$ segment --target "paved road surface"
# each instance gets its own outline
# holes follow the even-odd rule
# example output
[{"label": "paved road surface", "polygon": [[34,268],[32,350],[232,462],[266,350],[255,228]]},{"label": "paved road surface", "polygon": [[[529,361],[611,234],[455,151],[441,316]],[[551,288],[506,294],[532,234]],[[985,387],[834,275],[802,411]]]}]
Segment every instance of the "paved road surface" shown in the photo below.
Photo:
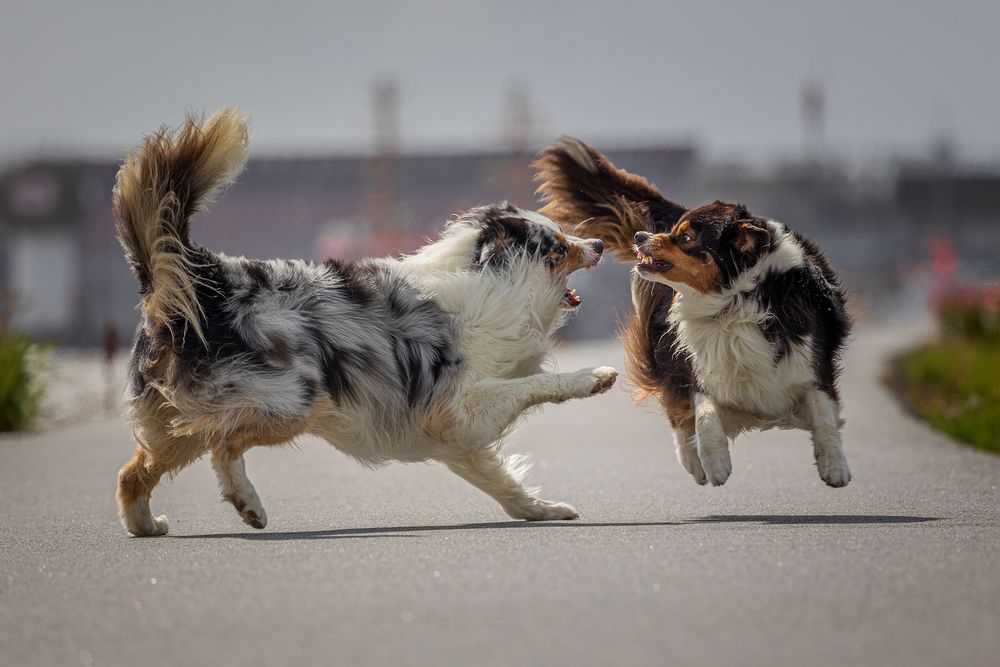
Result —
[{"label": "paved road surface", "polygon": [[[170,665],[410,664],[749,665],[996,665],[1000,655],[1000,570],[997,489],[1000,459],[952,443],[907,418],[875,382],[885,353],[911,332],[899,329],[861,332],[848,361],[846,449],[856,478],[846,490],[830,490],[817,479],[806,434],[769,432],[737,441],[733,476],[723,489],[697,488],[675,462],[664,422],[655,412],[631,407],[623,393],[551,407],[531,417],[512,439],[511,449],[534,451],[533,480],[549,497],[573,503],[582,514],[579,522],[538,525],[508,522],[494,503],[439,466],[397,465],[372,473],[318,442],[304,441],[299,450],[254,450],[247,462],[270,518],[264,533],[245,527],[231,508],[220,504],[208,463],[201,461],[157,493],[153,509],[172,517],[170,536],[129,540],[114,520],[114,475],[133,449],[127,431],[117,420],[98,421],[33,436],[0,439],[0,665]],[[611,344],[564,349],[561,367],[620,362],[620,349]]]}]

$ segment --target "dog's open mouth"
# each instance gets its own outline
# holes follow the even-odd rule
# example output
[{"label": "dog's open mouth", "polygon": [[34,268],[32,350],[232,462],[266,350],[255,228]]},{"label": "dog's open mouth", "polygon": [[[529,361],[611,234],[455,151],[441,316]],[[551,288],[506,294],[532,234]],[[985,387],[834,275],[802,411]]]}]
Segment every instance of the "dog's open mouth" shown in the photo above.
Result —
[{"label": "dog's open mouth", "polygon": [[563,299],[563,304],[569,308],[576,308],[581,304],[582,300],[580,296],[577,293],[576,289],[572,289],[566,288]]},{"label": "dog's open mouth", "polygon": [[638,262],[637,269],[642,272],[649,272],[660,273],[668,271],[673,268],[673,265],[667,261],[655,258],[645,253],[637,247],[636,254]]}]

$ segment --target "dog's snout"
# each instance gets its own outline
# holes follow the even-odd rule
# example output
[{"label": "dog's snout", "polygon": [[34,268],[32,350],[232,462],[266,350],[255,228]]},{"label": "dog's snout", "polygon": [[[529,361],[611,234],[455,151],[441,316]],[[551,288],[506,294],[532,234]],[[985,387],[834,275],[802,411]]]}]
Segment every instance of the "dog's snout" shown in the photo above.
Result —
[{"label": "dog's snout", "polygon": [[597,239],[592,242],[592,246],[593,250],[599,258],[603,254],[604,248],[604,241]]},{"label": "dog's snout", "polygon": [[653,236],[651,233],[645,231],[635,232],[634,239],[634,243],[637,245],[641,245],[649,241]]}]

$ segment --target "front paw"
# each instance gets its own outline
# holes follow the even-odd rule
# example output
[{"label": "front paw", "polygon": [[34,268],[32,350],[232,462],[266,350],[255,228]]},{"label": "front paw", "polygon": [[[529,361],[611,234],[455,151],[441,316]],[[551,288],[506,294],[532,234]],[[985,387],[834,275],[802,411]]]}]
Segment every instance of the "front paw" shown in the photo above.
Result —
[{"label": "front paw", "polygon": [[720,486],[726,483],[732,471],[732,466],[730,454],[726,446],[707,449],[699,449],[699,458],[706,477],[712,486]]},{"label": "front paw", "polygon": [[826,484],[832,487],[838,488],[846,486],[851,481],[851,473],[845,457],[839,452],[829,452],[823,451],[816,456],[817,469],[820,477]]},{"label": "front paw", "polygon": [[606,366],[594,368],[591,374],[594,381],[594,385],[590,392],[591,395],[601,394],[607,392],[615,383],[618,377],[618,371],[612,367]]},{"label": "front paw", "polygon": [[508,513],[512,518],[530,521],[569,520],[577,519],[579,515],[575,508],[565,503],[554,502],[537,499],[533,499],[530,503],[516,507],[506,508]]},{"label": "front paw", "polygon": [[708,480],[697,452],[696,448],[691,446],[678,444],[676,451],[678,459],[685,470],[691,474],[697,484],[701,485],[705,485]]},{"label": "front paw", "polygon": [[562,395],[555,402],[576,398],[585,398],[608,391],[614,385],[619,373],[613,368],[607,366],[590,369],[584,369],[568,375],[561,386]]}]

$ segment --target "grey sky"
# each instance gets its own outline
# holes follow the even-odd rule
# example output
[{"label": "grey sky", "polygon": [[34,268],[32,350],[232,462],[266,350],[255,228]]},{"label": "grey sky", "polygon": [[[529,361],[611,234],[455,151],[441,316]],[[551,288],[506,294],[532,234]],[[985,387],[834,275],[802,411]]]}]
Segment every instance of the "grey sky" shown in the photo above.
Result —
[{"label": "grey sky", "polygon": [[933,134],[947,130],[967,157],[1000,159],[1000,38],[1000,3],[994,1],[894,2],[760,0],[756,2],[479,2],[367,2],[363,3],[76,1],[3,0],[0,34],[0,90],[4,100],[0,126],[0,160],[43,150],[114,154],[160,123],[176,123],[186,110],[210,110],[222,104],[238,104],[252,113],[256,148],[261,151],[365,149],[371,144],[370,90],[373,77],[394,75],[401,84],[401,129],[404,148],[496,145],[502,128],[504,89],[511,81],[525,82],[542,121],[539,139],[567,132],[604,143],[672,139],[689,136],[714,153],[758,158],[799,147],[798,90],[804,77],[821,79],[827,90],[827,142],[851,158],[922,149]]}]

